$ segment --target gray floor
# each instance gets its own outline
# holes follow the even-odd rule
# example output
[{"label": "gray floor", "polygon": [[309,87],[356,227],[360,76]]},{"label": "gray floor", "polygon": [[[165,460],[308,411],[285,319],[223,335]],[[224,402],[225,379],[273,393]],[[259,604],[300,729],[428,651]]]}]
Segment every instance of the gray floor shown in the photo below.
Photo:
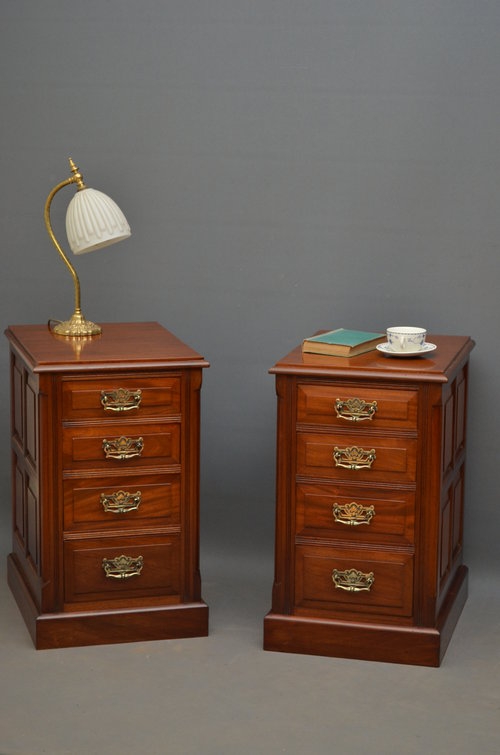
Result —
[{"label": "gray floor", "polygon": [[73,755],[138,753],[180,755],[250,755],[282,753],[310,754],[411,753],[496,754],[500,752],[500,611],[497,582],[483,575],[472,573],[470,596],[441,668],[435,669],[266,652],[262,650],[262,619],[269,607],[272,572],[272,555],[240,554],[207,545],[202,548],[204,597],[212,609],[209,638],[44,651],[36,652],[5,581],[5,556],[9,549],[9,538],[4,522],[1,532],[0,602],[2,607],[0,625],[0,755]]}]

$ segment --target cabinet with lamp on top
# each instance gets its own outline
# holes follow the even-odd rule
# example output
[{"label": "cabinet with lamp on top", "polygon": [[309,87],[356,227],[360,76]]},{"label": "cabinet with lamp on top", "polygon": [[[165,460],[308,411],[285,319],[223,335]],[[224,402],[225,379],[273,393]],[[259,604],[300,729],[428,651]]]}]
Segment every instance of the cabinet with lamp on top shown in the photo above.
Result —
[{"label": "cabinet with lamp on top", "polygon": [[68,237],[77,254],[99,248],[131,235],[121,211],[106,195],[86,188],[76,166],[71,162],[72,177],[58,185],[48,197],[45,211],[46,229],[72,275],[75,287],[75,312],[71,318],[52,327],[40,325],[12,325],[5,331],[10,347],[12,496],[12,551],[8,558],[8,581],[36,648],[44,648],[202,636],[208,634],[208,607],[202,599],[199,565],[199,478],[200,392],[206,360],[156,322],[95,324],[85,319],[80,308],[79,277],[55,238],[50,221],[50,205],[58,189],[75,182],[77,207],[67,215]]}]

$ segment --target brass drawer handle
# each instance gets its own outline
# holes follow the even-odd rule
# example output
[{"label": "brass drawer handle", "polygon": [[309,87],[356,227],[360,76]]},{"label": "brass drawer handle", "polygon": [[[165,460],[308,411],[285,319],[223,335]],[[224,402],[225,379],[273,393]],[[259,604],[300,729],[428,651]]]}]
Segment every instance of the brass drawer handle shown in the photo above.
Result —
[{"label": "brass drawer handle", "polygon": [[350,447],[342,448],[335,446],[333,456],[335,462],[335,466],[355,470],[370,468],[376,458],[375,449],[367,450],[354,446]]},{"label": "brass drawer handle", "polygon": [[143,437],[135,438],[136,439],[123,436],[119,436],[121,437],[109,440],[105,439],[102,442],[102,447],[106,457],[121,460],[126,460],[137,456],[141,456],[144,446]]},{"label": "brass drawer handle", "polygon": [[140,575],[143,567],[143,556],[139,556],[135,558],[123,555],[112,559],[103,558],[102,567],[107,578],[119,579],[121,580]]},{"label": "brass drawer handle", "polygon": [[140,505],[142,496],[141,491],[137,491],[136,493],[131,493],[121,490],[114,493],[108,494],[101,493],[100,500],[105,512],[109,512],[117,514],[124,514],[138,509]]},{"label": "brass drawer handle", "polygon": [[335,402],[335,408],[337,417],[345,420],[354,422],[366,420],[372,420],[377,410],[377,401],[367,402],[362,399],[355,398],[344,400],[337,398]]},{"label": "brass drawer handle", "polygon": [[333,503],[333,515],[335,522],[351,526],[356,526],[364,524],[369,525],[372,519],[375,515],[375,510],[373,505],[365,506],[355,502],[342,505],[337,503]]},{"label": "brass drawer handle", "polygon": [[370,591],[375,579],[373,572],[363,573],[353,568],[343,571],[334,569],[332,575],[332,579],[336,589],[341,589],[350,592]]},{"label": "brass drawer handle", "polygon": [[133,391],[121,388],[109,391],[101,391],[101,403],[104,409],[109,411],[120,412],[127,411],[139,408],[142,394],[140,389]]}]

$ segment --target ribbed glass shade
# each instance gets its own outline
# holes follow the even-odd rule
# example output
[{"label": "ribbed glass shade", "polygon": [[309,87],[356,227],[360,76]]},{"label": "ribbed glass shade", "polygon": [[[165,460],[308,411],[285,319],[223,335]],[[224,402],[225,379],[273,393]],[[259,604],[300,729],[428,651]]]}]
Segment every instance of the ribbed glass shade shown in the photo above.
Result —
[{"label": "ribbed glass shade", "polygon": [[129,237],[131,233],[128,223],[122,212],[113,200],[105,194],[92,188],[86,188],[78,191],[73,197],[68,207],[66,217],[66,229],[69,245],[74,254],[80,254],[96,250],[107,246]]}]

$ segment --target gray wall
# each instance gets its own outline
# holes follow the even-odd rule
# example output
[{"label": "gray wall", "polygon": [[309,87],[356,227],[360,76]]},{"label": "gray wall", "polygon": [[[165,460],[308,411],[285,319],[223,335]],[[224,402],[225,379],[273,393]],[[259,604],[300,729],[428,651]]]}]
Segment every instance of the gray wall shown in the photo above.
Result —
[{"label": "gray wall", "polygon": [[[431,332],[471,335],[478,343],[471,359],[466,560],[476,568],[492,566],[496,557],[500,512],[498,486],[500,355],[497,347],[499,327],[500,4],[494,0],[89,0],[3,0],[0,31],[1,110],[0,199],[2,250],[1,326],[67,317],[73,309],[73,284],[44,231],[42,212],[49,189],[68,176],[67,157],[74,157],[88,184],[111,195],[126,213],[134,236],[122,245],[77,259],[85,315],[97,321],[158,320],[211,360],[203,385],[202,546],[228,549],[238,543],[269,554],[272,548],[274,505],[275,394],[268,368],[304,337],[320,327],[384,328],[390,324],[423,324]],[[6,342],[0,354],[0,395],[2,523],[9,527],[8,383]],[[64,239],[63,218],[72,188],[53,202],[54,226]]]}]

